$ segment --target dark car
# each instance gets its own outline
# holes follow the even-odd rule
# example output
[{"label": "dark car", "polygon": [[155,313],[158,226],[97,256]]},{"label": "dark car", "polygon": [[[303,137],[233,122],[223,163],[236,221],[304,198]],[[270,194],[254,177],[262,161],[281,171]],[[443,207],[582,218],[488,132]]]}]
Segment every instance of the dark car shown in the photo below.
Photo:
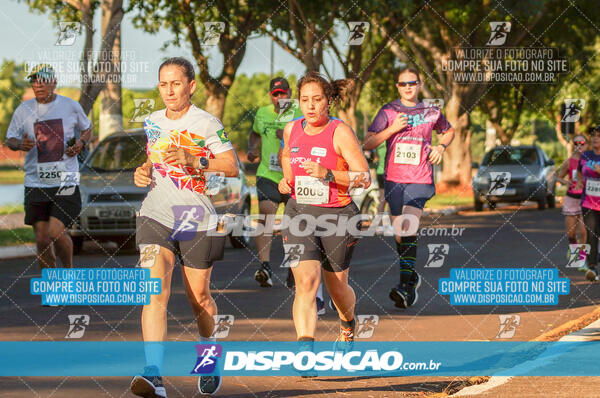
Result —
[{"label": "dark car", "polygon": [[474,205],[476,211],[481,211],[485,202],[492,210],[497,203],[533,201],[537,202],[539,210],[547,207],[555,208],[555,193],[556,185],[555,164],[553,160],[549,159],[540,147],[534,146],[497,146],[485,154],[478,171],[473,179]]}]

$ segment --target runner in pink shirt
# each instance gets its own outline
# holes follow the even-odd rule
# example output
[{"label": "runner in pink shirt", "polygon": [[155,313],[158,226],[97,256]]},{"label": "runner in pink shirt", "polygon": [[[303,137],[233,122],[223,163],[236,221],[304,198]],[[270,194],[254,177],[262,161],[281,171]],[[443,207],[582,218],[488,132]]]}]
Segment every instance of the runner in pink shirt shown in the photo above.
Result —
[{"label": "runner in pink shirt", "polygon": [[586,273],[586,279],[593,281],[598,280],[598,273],[596,269],[598,258],[598,244],[600,233],[600,125],[590,130],[591,142],[592,149],[582,153],[579,162],[577,174],[577,182],[576,189],[582,189],[581,204],[584,222],[587,230],[587,242],[590,246],[590,252],[588,258],[588,266],[589,270]]},{"label": "runner in pink shirt", "polygon": [[[398,308],[407,308],[416,303],[418,297],[417,290],[421,283],[419,275],[414,269],[417,252],[417,229],[408,220],[420,220],[424,205],[435,193],[433,178],[433,165],[441,162],[443,153],[454,137],[454,130],[437,106],[425,106],[418,98],[421,85],[418,71],[411,68],[405,68],[398,73],[397,87],[401,98],[382,106],[370,127],[364,142],[364,150],[372,150],[385,141],[387,148],[385,163],[385,196],[390,208],[395,233],[400,265],[400,283],[392,289],[389,296]],[[432,130],[440,134],[438,146],[432,146]],[[401,215],[412,215],[400,220],[401,226],[393,222]]]},{"label": "runner in pink shirt", "polygon": [[[558,172],[557,181],[569,188],[564,198],[562,213],[565,217],[565,222],[569,247],[567,254],[568,264],[581,259],[585,259],[586,253],[580,246],[587,242],[586,229],[583,221],[581,203],[582,188],[577,189],[577,171],[581,155],[584,152],[588,149],[588,140],[584,135],[578,134],[573,137],[573,153],[571,157],[565,161]],[[587,271],[587,267],[583,266],[578,270]]]}]

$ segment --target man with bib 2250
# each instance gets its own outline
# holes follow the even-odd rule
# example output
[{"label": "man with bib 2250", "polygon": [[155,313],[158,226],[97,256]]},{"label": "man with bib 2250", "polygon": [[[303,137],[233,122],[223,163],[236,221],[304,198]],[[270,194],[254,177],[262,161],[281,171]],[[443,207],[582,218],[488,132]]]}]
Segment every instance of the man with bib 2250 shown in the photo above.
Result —
[{"label": "man with bib 2250", "polygon": [[24,201],[25,213],[25,224],[33,226],[36,240],[38,261],[41,268],[56,267],[56,256],[60,259],[63,267],[72,267],[73,243],[68,233],[68,228],[75,222],[81,211],[81,199],[79,189],[79,166],[77,155],[84,149],[92,134],[92,125],[78,102],[55,93],[57,81],[54,69],[49,65],[43,64],[33,68],[28,77],[36,98],[25,101],[18,106],[13,115],[7,133],[7,146],[13,150],[26,152],[24,165],[25,175],[25,197]]},{"label": "man with bib 2250", "polygon": [[[416,303],[418,296],[417,290],[421,282],[420,277],[414,268],[417,254],[417,239],[415,226],[410,224],[410,220],[420,220],[425,203],[436,193],[433,178],[433,165],[441,162],[443,153],[454,137],[453,129],[437,106],[425,106],[418,98],[421,85],[418,71],[411,68],[403,68],[398,75],[397,86],[400,98],[385,105],[380,109],[369,129],[364,142],[364,150],[376,149],[382,142],[386,141],[387,151],[385,163],[385,196],[390,208],[400,266],[400,282],[391,289],[389,296],[397,308],[407,308]],[[439,145],[431,146],[433,129],[439,133]],[[402,224],[394,222],[400,215],[412,215],[403,220],[399,219]]]}]

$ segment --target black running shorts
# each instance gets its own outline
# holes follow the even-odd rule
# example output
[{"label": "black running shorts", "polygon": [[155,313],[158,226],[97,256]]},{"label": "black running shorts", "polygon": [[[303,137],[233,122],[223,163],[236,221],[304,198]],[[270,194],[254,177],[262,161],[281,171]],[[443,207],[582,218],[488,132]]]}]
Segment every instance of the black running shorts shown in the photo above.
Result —
[{"label": "black running shorts", "polygon": [[290,196],[286,195],[280,193],[278,187],[278,183],[275,182],[267,178],[261,177],[257,177],[256,181],[256,185],[258,200],[261,201],[267,200],[278,204],[283,202],[285,204],[288,200]]},{"label": "black running shorts", "polygon": [[66,228],[70,228],[80,214],[82,206],[80,192],[78,186],[69,187],[38,188],[30,187],[25,187],[24,200],[25,217],[24,224],[33,226],[37,221],[49,221],[50,216],[54,217],[61,221]]},{"label": "black running shorts", "polygon": [[[291,218],[290,227],[283,231],[283,245],[292,245],[286,247],[286,253],[292,248],[297,247],[296,252],[300,254],[298,261],[313,260],[319,260],[326,271],[335,272],[343,271],[349,267],[353,251],[358,241],[358,237],[345,230],[343,234],[334,233],[322,234],[326,229],[319,223],[309,223],[303,216],[308,215],[317,219],[321,216],[327,215],[336,217],[336,221],[327,221],[340,227],[340,223],[345,223],[344,228],[348,225],[348,220],[360,213],[353,201],[348,205],[343,207],[329,208],[315,206],[308,204],[299,204],[291,197],[286,205],[285,214]],[[300,234],[294,232],[294,223],[299,226],[298,231],[304,231]],[[360,231],[360,221],[356,224],[356,229]],[[296,222],[292,221],[297,217],[302,221]]]},{"label": "black running shorts", "polygon": [[154,220],[148,217],[140,216],[136,218],[136,246],[144,245],[155,244],[165,248],[174,253],[184,266],[199,269],[207,269],[211,267],[213,262],[222,259],[224,254],[225,239],[226,235],[213,236],[209,236],[206,231],[194,231],[190,234],[179,235],[178,237],[172,237],[173,230]]}]

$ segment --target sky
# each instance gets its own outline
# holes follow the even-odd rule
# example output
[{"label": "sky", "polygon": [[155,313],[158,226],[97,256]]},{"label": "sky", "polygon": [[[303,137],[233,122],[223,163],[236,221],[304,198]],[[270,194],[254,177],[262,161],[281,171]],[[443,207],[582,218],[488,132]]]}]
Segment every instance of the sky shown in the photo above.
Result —
[{"label": "sky", "polygon": [[[0,10],[0,37],[4,38],[0,53],[0,60],[13,60],[18,63],[25,62],[29,67],[44,62],[50,62],[56,69],[59,86],[79,86],[79,62],[83,45],[83,35],[77,36],[73,45],[56,45],[59,30],[48,15],[33,14],[26,4],[13,0],[3,1],[3,6]],[[133,27],[131,16],[125,14],[121,30],[122,46],[122,86],[128,88],[148,88],[156,85],[158,67],[163,59],[172,56],[183,56],[192,60],[190,49],[184,43],[182,48],[173,47],[161,52],[162,44],[174,37],[166,28],[157,35],[151,35]],[[257,73],[270,73],[270,65],[271,39],[262,37],[248,39],[246,53],[238,72],[250,75]],[[275,44],[274,49],[274,71],[284,71],[288,74],[301,75],[305,69],[299,61]],[[209,72],[214,76],[222,64],[222,57],[214,47],[209,56]],[[94,39],[96,50],[100,40],[100,11],[95,19],[96,34]],[[325,63],[329,70],[342,71],[339,67],[333,67],[333,57],[325,56]]]}]

